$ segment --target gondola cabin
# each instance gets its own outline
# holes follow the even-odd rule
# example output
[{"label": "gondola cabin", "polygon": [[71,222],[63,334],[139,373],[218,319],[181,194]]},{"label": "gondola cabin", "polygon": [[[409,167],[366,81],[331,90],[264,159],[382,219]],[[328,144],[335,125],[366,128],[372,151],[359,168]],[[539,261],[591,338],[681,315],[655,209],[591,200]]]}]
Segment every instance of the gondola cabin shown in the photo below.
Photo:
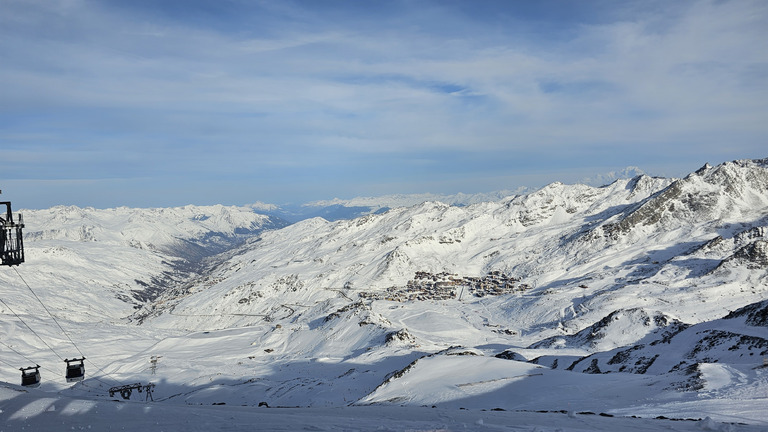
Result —
[{"label": "gondola cabin", "polygon": [[19,368],[22,374],[21,379],[21,385],[25,387],[37,387],[40,385],[41,377],[39,370],[40,366],[37,365],[33,367],[23,368]]},{"label": "gondola cabin", "polygon": [[83,358],[67,359],[63,360],[67,363],[66,370],[66,382],[75,382],[80,381],[84,379],[85,369],[83,361],[85,360],[85,357],[81,357]]},{"label": "gondola cabin", "polygon": [[11,202],[0,202],[0,206],[5,206],[5,213],[0,209],[0,265],[14,266],[24,262],[24,256],[22,230],[24,226],[22,216],[18,215],[18,222],[14,222],[11,206]]}]

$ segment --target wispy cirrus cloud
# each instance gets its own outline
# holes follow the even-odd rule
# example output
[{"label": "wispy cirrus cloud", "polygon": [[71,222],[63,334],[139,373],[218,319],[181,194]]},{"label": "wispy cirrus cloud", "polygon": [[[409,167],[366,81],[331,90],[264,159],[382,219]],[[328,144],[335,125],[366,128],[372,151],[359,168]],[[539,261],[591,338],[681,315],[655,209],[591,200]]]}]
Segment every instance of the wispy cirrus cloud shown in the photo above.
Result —
[{"label": "wispy cirrus cloud", "polygon": [[[680,175],[705,161],[762,156],[768,111],[768,53],[760,46],[767,36],[768,6],[761,2],[550,2],[541,6],[500,2],[380,2],[368,8],[353,3],[204,1],[170,2],[64,0],[52,2],[0,0],[5,13],[0,16],[0,90],[0,137],[8,163],[0,178],[86,178],[154,178],[176,192],[167,204],[219,201],[216,194],[200,196],[201,183],[249,190],[229,202],[284,201],[349,196],[393,187],[383,193],[436,192],[483,191],[520,186],[499,183],[523,174],[538,178],[567,172],[565,182],[634,164],[651,173]],[[33,205],[44,206],[67,198],[57,195]],[[124,204],[141,203],[142,193],[137,193]],[[78,203],[107,206],[115,202]]]}]

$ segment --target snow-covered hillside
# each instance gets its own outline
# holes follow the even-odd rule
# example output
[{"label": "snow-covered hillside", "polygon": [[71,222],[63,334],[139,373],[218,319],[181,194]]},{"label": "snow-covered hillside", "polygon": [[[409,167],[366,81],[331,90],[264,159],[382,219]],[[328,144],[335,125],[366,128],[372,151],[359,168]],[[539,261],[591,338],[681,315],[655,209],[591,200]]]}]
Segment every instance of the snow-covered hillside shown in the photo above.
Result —
[{"label": "snow-covered hillside", "polygon": [[[435,406],[445,409],[587,412],[643,417],[706,418],[726,422],[768,425],[764,407],[768,401],[768,335],[765,324],[768,288],[768,159],[736,161],[705,167],[680,180],[640,176],[599,187],[554,183],[532,193],[460,206],[431,201],[347,220],[308,219],[280,229],[279,221],[261,219],[249,209],[214,207],[151,210],[58,208],[25,214],[28,259],[18,270],[88,353],[95,351],[101,381],[88,380],[67,390],[65,395],[103,398],[109,382],[157,381],[156,398],[165,403],[332,407],[367,405]],[[66,349],[68,342],[12,269],[0,271],[2,297],[18,315],[2,309],[6,346],[28,356],[11,362],[60,362],[40,339],[49,339],[53,350]],[[20,320],[27,317],[43,337],[34,337]],[[162,356],[154,376],[148,368],[150,356]],[[18,372],[4,368],[0,379],[14,381]],[[48,382],[40,389],[61,390],[63,383]],[[705,422],[696,427],[721,427]]]},{"label": "snow-covered hillside", "polygon": [[203,207],[191,206],[161,209],[98,209],[60,206],[45,210],[23,210],[25,225],[26,262],[14,271],[6,267],[0,275],[6,293],[25,305],[24,310],[38,310],[37,301],[29,296],[24,280],[32,286],[44,289],[44,294],[62,310],[81,311],[70,314],[73,320],[90,320],[94,316],[114,320],[126,317],[135,308],[158,295],[165,288],[181,283],[204,266],[204,259],[239,244],[246,238],[267,229],[274,229],[287,225],[284,221],[257,214],[246,208],[217,206]]},{"label": "snow-covered hillside", "polygon": [[195,242],[198,247],[208,247],[216,251],[218,243],[222,249],[236,245],[238,240],[266,229],[273,229],[285,226],[286,222],[255,213],[248,208],[216,205],[204,207],[190,205],[186,207],[146,209],[133,209],[129,208],[101,209],[58,206],[45,210],[23,211],[28,228],[25,234],[26,241],[53,240],[65,240],[126,245],[141,249],[151,249],[185,257],[191,256],[184,246]]}]

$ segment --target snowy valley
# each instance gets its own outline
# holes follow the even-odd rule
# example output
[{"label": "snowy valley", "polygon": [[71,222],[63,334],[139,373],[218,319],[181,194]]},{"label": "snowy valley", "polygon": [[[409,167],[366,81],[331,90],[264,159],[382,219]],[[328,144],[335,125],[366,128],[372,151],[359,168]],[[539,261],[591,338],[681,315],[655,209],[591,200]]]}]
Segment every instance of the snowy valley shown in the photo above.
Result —
[{"label": "snowy valley", "polygon": [[[465,199],[461,206],[434,201],[393,208],[369,202],[370,214],[350,219],[311,218],[292,223],[250,207],[196,206],[161,209],[100,209],[68,207],[24,211],[26,262],[18,267],[0,267],[1,329],[0,430],[59,425],[137,430],[159,424],[168,430],[238,429],[257,423],[270,430],[533,430],[763,430],[768,420],[768,159],[709,164],[680,180],[641,175],[599,187],[553,183],[534,192],[484,200]],[[63,381],[63,358],[86,356],[86,379],[74,384]],[[111,387],[136,382],[154,383],[153,402],[136,392],[127,400],[108,393]],[[18,386],[20,367],[39,365],[43,383],[35,389]]]}]

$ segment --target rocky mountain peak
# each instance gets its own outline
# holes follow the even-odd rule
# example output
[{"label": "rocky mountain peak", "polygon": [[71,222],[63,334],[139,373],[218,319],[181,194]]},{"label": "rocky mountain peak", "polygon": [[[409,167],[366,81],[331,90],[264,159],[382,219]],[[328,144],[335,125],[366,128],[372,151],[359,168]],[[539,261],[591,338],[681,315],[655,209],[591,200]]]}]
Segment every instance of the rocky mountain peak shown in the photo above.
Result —
[{"label": "rocky mountain peak", "polygon": [[612,222],[604,227],[606,233],[611,236],[620,235],[642,227],[652,231],[668,230],[695,224],[721,220],[725,221],[759,216],[768,205],[768,167],[764,160],[740,160],[726,163],[713,167],[708,164],[680,180],[675,181],[659,192],[650,196],[641,203],[624,214],[618,222]]}]

